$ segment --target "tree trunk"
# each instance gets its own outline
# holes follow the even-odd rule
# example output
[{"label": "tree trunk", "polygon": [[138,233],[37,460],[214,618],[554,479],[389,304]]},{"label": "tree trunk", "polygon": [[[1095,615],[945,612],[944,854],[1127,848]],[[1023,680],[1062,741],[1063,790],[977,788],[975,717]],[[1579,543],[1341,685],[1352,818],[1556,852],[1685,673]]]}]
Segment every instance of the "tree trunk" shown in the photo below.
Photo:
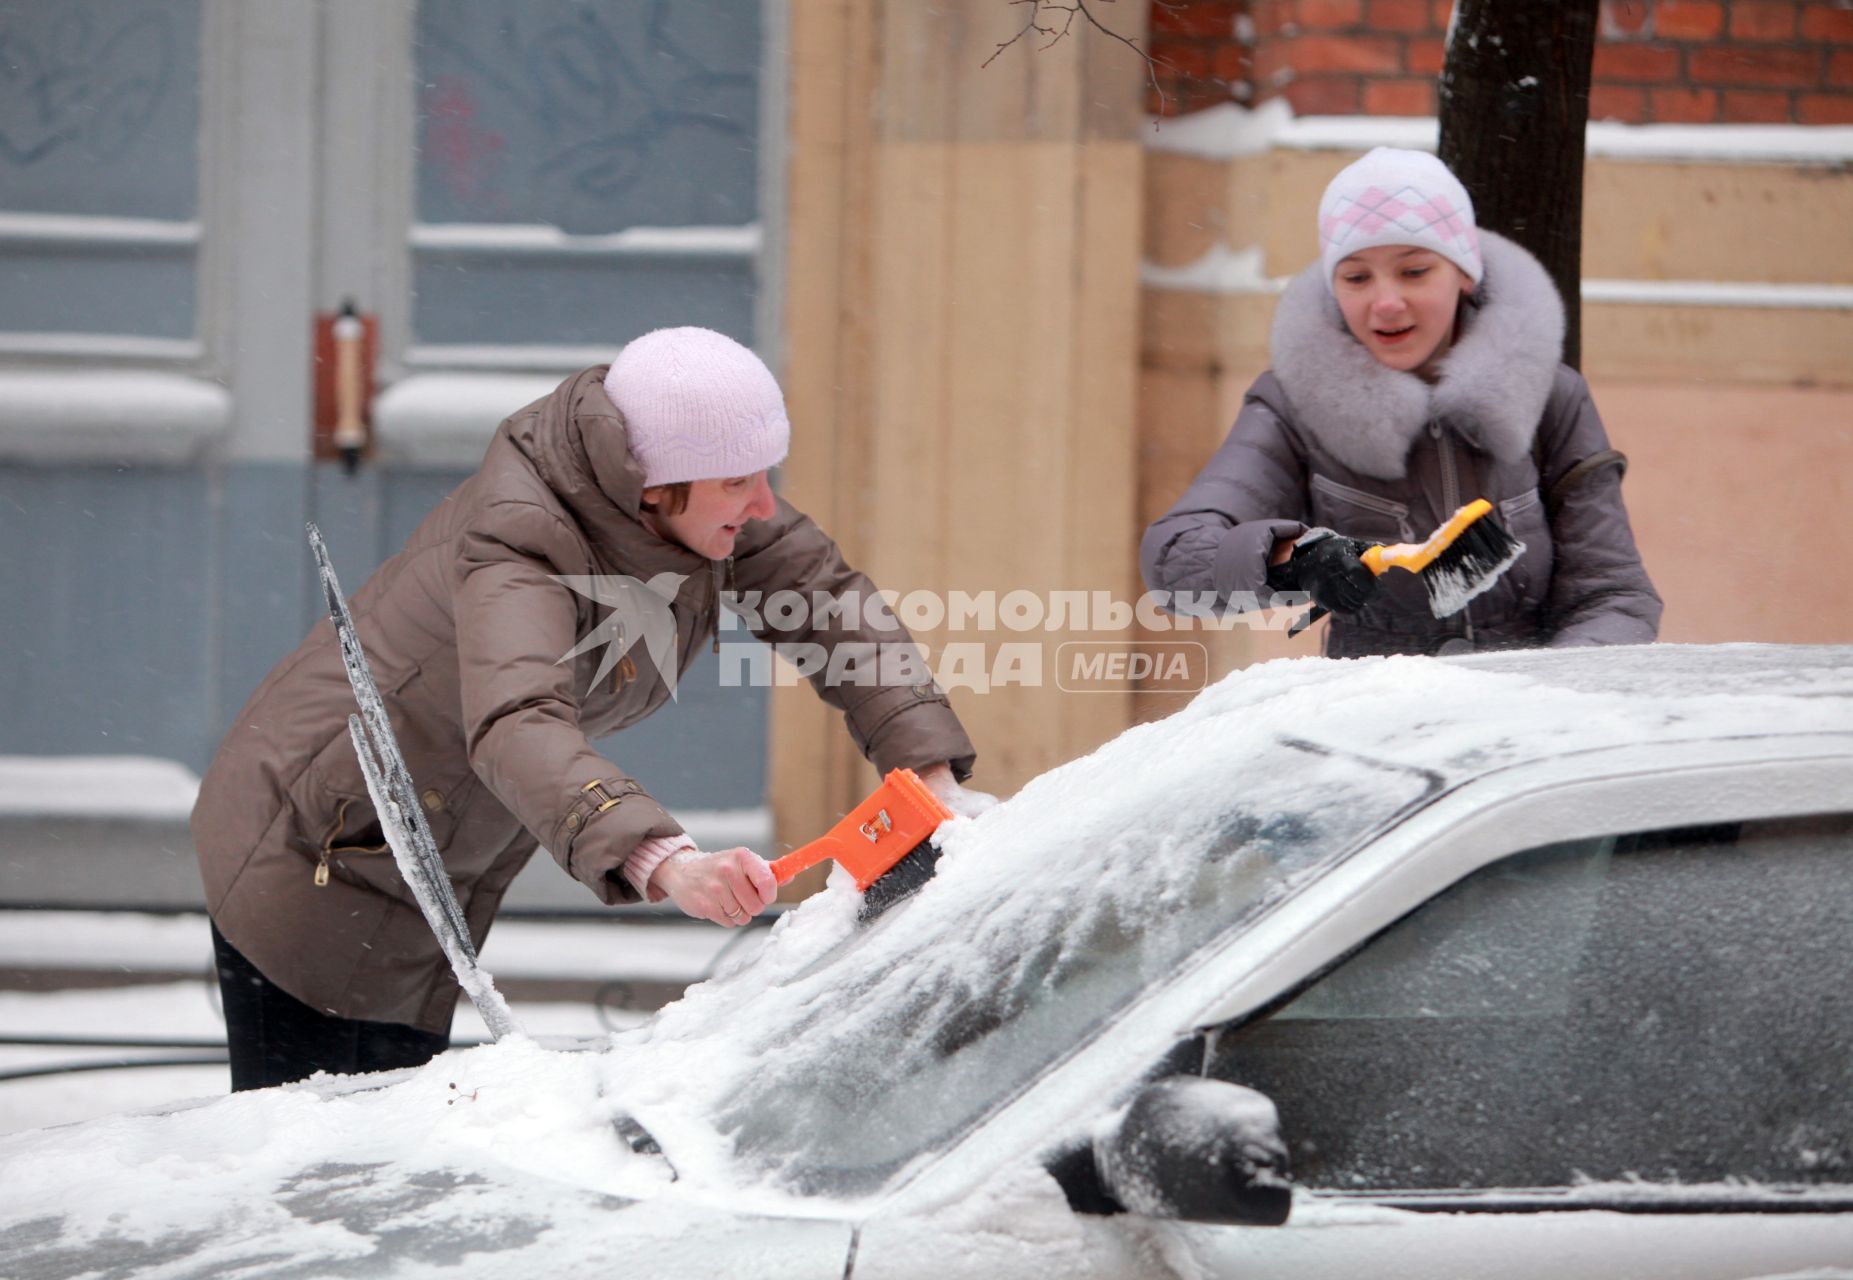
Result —
[{"label": "tree trunk", "polygon": [[1440,156],[1472,195],[1478,226],[1509,236],[1540,259],[1562,295],[1567,317],[1563,360],[1574,367],[1580,363],[1580,256],[1585,133],[1599,0],[1458,0],[1440,87]]}]

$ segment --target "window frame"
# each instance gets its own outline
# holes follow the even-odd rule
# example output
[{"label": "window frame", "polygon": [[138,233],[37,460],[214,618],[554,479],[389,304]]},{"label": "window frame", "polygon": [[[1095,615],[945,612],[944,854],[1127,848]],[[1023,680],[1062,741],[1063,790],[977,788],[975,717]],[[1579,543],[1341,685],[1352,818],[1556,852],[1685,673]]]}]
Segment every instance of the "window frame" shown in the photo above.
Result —
[{"label": "window frame", "polygon": [[[505,412],[529,400],[538,384],[611,359],[618,348],[547,343],[432,343],[413,340],[415,252],[422,247],[466,256],[492,247],[538,258],[569,259],[588,255],[674,262],[720,260],[749,262],[754,280],[754,349],[776,371],[782,354],[790,0],[758,0],[761,16],[757,218],[740,227],[631,228],[604,235],[571,235],[538,223],[497,226],[418,222],[416,173],[417,103],[413,93],[381,91],[373,109],[373,161],[380,186],[369,229],[374,250],[370,276],[356,269],[345,274],[374,283],[379,339],[374,423],[381,447],[397,460],[415,466],[474,465]],[[416,0],[384,0],[381,13],[364,19],[378,28],[366,57],[399,58],[409,80],[415,69]],[[448,408],[462,402],[482,406],[459,415]],[[479,391],[493,385],[498,394],[484,398]],[[368,0],[329,0],[338,4],[364,4]],[[325,243],[324,255],[340,251]]]},{"label": "window frame", "polygon": [[[200,0],[198,191],[195,218],[182,220],[47,215],[64,227],[38,223],[36,215],[0,215],[0,233],[49,244],[72,240],[102,245],[185,244],[192,246],[195,289],[194,330],[190,338],[150,338],[137,335],[59,333],[0,335],[0,459],[49,464],[102,461],[170,465],[188,462],[232,430],[235,408],[230,390],[236,285],[236,180],[242,170],[237,102],[242,31],[237,0]],[[150,412],[126,416],[121,409],[125,397],[152,407]]]},{"label": "window frame", "polygon": [[[1633,1174],[1619,1174],[1590,1183],[1507,1184],[1485,1187],[1406,1188],[1377,1186],[1304,1188],[1318,1198],[1424,1212],[1455,1213],[1527,1213],[1596,1210],[1627,1213],[1840,1213],[1853,1211],[1853,1169],[1839,1180],[1820,1184],[1738,1180],[1740,1174],[1726,1174],[1726,1181],[1700,1182],[1631,1181]],[[1705,858],[1707,852],[1696,834],[1711,825],[1761,826],[1773,822],[1818,819],[1841,822],[1850,836],[1843,857],[1848,870],[1853,872],[1853,798],[1819,812],[1750,815],[1721,822],[1715,818],[1673,826],[1616,830],[1571,840],[1530,843],[1490,859],[1429,896],[1251,1015],[1211,1028],[1200,1028],[1190,1061],[1204,1074],[1210,1074],[1210,1057],[1221,1035],[1274,1020],[1327,980],[1473,878],[1531,854],[1547,854],[1579,844],[1593,845],[1586,855],[1605,862],[1663,855],[1667,851],[1624,847],[1628,843],[1683,831],[1695,836],[1675,851],[1681,860]],[[1218,1073],[1215,1077],[1266,1091],[1266,1082]],[[1400,1020],[1394,1013],[1382,1017],[1362,1016],[1359,1021],[1378,1024]],[[1352,1015],[1336,1014],[1323,1021],[1344,1024]],[[1283,1120],[1283,1136],[1291,1142],[1290,1122]],[[1422,963],[1435,959],[1437,952],[1422,955]],[[1522,1015],[1495,1015],[1496,1021]]]}]

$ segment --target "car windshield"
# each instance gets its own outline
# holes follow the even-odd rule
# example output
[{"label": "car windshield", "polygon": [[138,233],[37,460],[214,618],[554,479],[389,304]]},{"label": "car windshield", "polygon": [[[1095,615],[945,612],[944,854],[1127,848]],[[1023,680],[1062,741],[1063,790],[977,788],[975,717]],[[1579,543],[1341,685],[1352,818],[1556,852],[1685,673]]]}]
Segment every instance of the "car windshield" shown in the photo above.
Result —
[{"label": "car windshield", "polygon": [[1117,838],[1046,846],[990,876],[950,875],[922,912],[957,930],[906,928],[906,907],[846,945],[815,976],[829,983],[830,999],[808,1002],[789,1027],[808,1060],[829,1063],[828,1088],[815,1089],[807,1071],[761,1071],[722,1116],[748,1159],[776,1163],[808,1190],[867,1191],[920,1151],[936,1149],[1018,1090],[1154,983],[1180,972],[1192,955],[1224,930],[1250,921],[1429,789],[1426,776],[1398,769],[1361,767],[1359,761],[1283,740],[1228,794],[1227,803],[1167,829],[1126,830]]},{"label": "car windshield", "polygon": [[[875,1191],[916,1159],[942,1148],[1019,1091],[1153,985],[1176,975],[1213,939],[1258,917],[1441,785],[1433,772],[1383,764],[1243,724],[1233,707],[1227,716],[1206,716],[1190,735],[1129,735],[1094,756],[1045,776],[987,818],[950,829],[936,879],[872,924],[857,927],[848,884],[831,885],[843,897],[826,931],[817,901],[779,926],[765,952],[741,972],[698,989],[614,1051],[614,1094],[660,1137],[674,1160],[700,1159],[698,1135],[675,1131],[695,1100],[734,1171],[793,1191],[849,1198]],[[1135,760],[1165,783],[1134,785],[1126,766]]]}]

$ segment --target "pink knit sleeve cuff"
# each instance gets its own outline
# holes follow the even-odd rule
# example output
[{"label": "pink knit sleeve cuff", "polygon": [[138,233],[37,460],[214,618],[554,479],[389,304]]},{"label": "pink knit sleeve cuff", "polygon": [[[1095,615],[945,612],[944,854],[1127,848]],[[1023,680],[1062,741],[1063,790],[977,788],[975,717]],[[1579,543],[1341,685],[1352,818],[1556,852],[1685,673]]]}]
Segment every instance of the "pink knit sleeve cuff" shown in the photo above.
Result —
[{"label": "pink knit sleeve cuff", "polygon": [[621,869],[621,873],[644,901],[660,901],[664,895],[658,894],[653,898],[649,889],[650,876],[658,866],[677,852],[697,849],[697,845],[685,834],[667,837],[647,837],[640,841]]}]

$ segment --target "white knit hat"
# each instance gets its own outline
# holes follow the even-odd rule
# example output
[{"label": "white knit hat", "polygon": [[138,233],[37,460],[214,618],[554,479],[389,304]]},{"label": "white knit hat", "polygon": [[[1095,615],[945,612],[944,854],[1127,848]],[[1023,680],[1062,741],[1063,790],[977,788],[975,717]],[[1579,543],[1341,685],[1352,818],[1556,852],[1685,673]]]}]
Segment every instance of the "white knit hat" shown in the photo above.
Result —
[{"label": "white knit hat", "polygon": [[1463,186],[1438,158],[1425,152],[1378,147],[1340,172],[1327,186],[1319,207],[1319,227],[1325,283],[1331,290],[1338,262],[1363,249],[1384,245],[1417,246],[1434,251],[1457,265],[1477,286],[1484,272],[1471,199]]},{"label": "white knit hat", "polygon": [[646,487],[698,480],[747,476],[777,465],[788,453],[790,427],[781,391],[771,372],[751,350],[723,334],[697,326],[654,330],[626,344],[610,367],[603,384],[608,397],[625,418],[631,452],[641,466]]}]

